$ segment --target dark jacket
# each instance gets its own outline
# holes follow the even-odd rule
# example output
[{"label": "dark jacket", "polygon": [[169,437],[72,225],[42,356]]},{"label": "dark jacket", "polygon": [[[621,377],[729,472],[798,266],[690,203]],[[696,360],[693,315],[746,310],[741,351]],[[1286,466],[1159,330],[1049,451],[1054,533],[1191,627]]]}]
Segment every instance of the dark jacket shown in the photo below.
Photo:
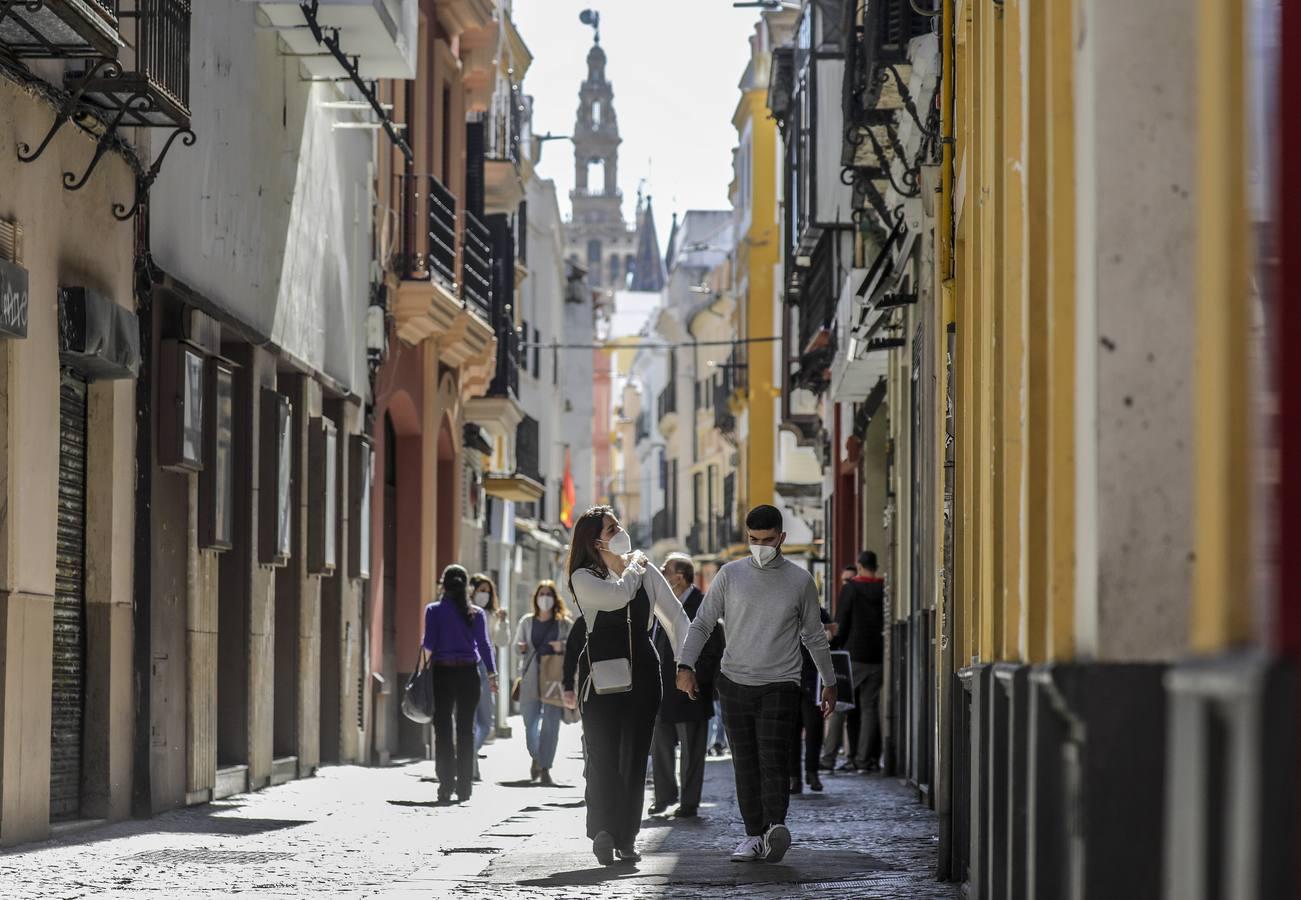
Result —
[{"label": "dark jacket", "polygon": [[837,602],[837,632],[831,648],[847,650],[852,661],[871,664],[883,663],[884,592],[884,582],[878,578],[859,576],[852,579],[844,585]]},{"label": "dark jacket", "polygon": [[[720,669],[725,643],[723,626],[721,622],[713,631],[698,660],[695,669],[697,681],[697,699],[693,701],[676,687],[676,663],[672,646],[661,628],[655,627],[655,645],[660,658],[664,689],[659,714],[662,722],[673,724],[709,720],[713,714],[714,684]],[[704,593],[694,585],[683,600],[683,607],[689,620],[694,620],[704,599]]]},{"label": "dark jacket", "polygon": [[[801,644],[802,667],[801,676],[801,690],[816,704],[820,699],[817,695],[817,687],[818,675],[816,667],[807,649]],[[825,608],[819,608],[820,618],[824,626],[831,624],[831,619]]]},{"label": "dark jacket", "polygon": [[586,621],[584,617],[580,616],[573,625],[570,630],[566,645],[562,676],[562,686],[564,691],[574,691],[578,662],[586,641],[587,631]]}]

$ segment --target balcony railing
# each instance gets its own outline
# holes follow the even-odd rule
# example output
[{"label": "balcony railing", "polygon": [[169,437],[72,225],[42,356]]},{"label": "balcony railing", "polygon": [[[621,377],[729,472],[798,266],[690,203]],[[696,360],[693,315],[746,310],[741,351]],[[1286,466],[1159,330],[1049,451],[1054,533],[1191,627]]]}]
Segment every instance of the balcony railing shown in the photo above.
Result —
[{"label": "balcony railing", "polygon": [[428,280],[436,278],[449,287],[455,285],[456,245],[456,197],[433,175],[397,175],[400,193],[401,243],[397,263],[401,277],[408,280]]},{"label": "balcony railing", "polygon": [[133,20],[135,34],[124,34],[127,44],[135,48],[135,70],[116,73],[103,70],[88,77],[82,72],[68,72],[68,82],[84,88],[83,99],[107,112],[118,126],[189,128],[190,50],[191,0],[138,0],[135,12],[128,20]]},{"label": "balcony railing", "polygon": [[541,483],[540,466],[540,443],[539,424],[537,420],[526,415],[517,427],[516,438],[516,472]]},{"label": "balcony railing", "polygon": [[492,263],[493,257],[489,230],[479,219],[467,210],[465,214],[465,221],[462,260],[462,296],[465,303],[481,315],[486,321],[490,319],[492,308]]},{"label": "balcony railing", "polygon": [[652,518],[651,528],[652,536],[652,542],[663,540],[673,537],[670,528],[670,518],[667,508],[654,514]]},{"label": "balcony railing", "polygon": [[508,91],[500,92],[493,97],[487,131],[487,158],[494,160],[520,162],[520,143],[522,126],[521,99],[519,85],[511,84]]},{"label": "balcony railing", "polygon": [[639,443],[649,438],[650,433],[648,420],[646,412],[643,411],[637,416],[635,428],[635,441]]},{"label": "balcony railing", "polygon": [[671,384],[659,393],[657,400],[657,414],[660,421],[677,411],[675,386]]},{"label": "balcony railing", "polygon": [[117,0],[91,0],[87,3],[78,3],[71,0],[46,0],[42,3],[31,4],[22,0],[0,0],[0,44],[11,56],[30,58],[76,58],[89,57],[114,59],[123,44],[118,34],[119,21]]}]

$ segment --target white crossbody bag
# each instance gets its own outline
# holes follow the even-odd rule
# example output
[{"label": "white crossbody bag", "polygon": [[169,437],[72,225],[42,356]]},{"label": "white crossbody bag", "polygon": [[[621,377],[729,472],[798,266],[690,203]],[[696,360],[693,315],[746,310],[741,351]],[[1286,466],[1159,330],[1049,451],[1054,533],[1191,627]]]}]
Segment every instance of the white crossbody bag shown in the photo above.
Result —
[{"label": "white crossbody bag", "polygon": [[588,655],[589,665],[589,676],[584,688],[583,697],[585,701],[593,689],[599,695],[624,693],[632,690],[632,674],[631,659],[632,651],[631,628],[631,602],[625,607],[628,633],[628,656],[596,661],[592,661],[590,653],[590,635],[593,628],[589,626],[584,651]]}]

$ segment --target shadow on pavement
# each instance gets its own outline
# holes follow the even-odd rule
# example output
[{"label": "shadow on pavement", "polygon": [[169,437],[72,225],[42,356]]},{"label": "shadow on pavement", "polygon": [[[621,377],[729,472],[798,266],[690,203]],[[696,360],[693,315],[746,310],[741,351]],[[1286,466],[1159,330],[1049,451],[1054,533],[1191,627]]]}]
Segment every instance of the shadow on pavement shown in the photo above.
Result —
[{"label": "shadow on pavement", "polygon": [[510,788],[550,788],[571,789],[575,786],[571,784],[554,783],[550,785],[545,785],[538,782],[527,780],[519,780],[515,781],[507,781],[495,782],[499,786]]},{"label": "shadow on pavement", "polygon": [[409,807],[437,808],[457,806],[459,801],[449,800],[419,801],[408,800],[388,800],[387,803],[394,806]]},{"label": "shadow on pavement", "polygon": [[521,880],[517,882],[520,886],[541,887],[567,887],[592,886],[641,876],[640,869],[635,865],[617,866],[602,866],[558,872],[543,878]]},{"label": "shadow on pavement", "polygon": [[92,828],[8,851],[0,851],[0,858],[17,857],[58,847],[88,846],[104,841],[121,839],[126,836],[143,833],[158,834],[194,834],[235,837],[257,835],[313,824],[315,820],[305,819],[255,818],[226,815],[235,805],[222,807],[192,807],[163,814],[151,819],[112,823],[112,827]]}]

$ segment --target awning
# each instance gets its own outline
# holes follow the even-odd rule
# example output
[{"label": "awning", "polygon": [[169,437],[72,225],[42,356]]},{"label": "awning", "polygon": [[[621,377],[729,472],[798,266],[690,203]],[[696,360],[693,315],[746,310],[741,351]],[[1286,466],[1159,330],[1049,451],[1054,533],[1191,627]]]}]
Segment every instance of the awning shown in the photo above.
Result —
[{"label": "awning", "polygon": [[138,375],[140,364],[140,337],[136,314],[103,295],[83,287],[60,287],[58,313],[60,362],[92,381],[134,378]]},{"label": "awning", "polygon": [[4,260],[0,260],[0,337],[23,338],[27,337],[28,310],[29,308],[28,273],[25,268]]}]

